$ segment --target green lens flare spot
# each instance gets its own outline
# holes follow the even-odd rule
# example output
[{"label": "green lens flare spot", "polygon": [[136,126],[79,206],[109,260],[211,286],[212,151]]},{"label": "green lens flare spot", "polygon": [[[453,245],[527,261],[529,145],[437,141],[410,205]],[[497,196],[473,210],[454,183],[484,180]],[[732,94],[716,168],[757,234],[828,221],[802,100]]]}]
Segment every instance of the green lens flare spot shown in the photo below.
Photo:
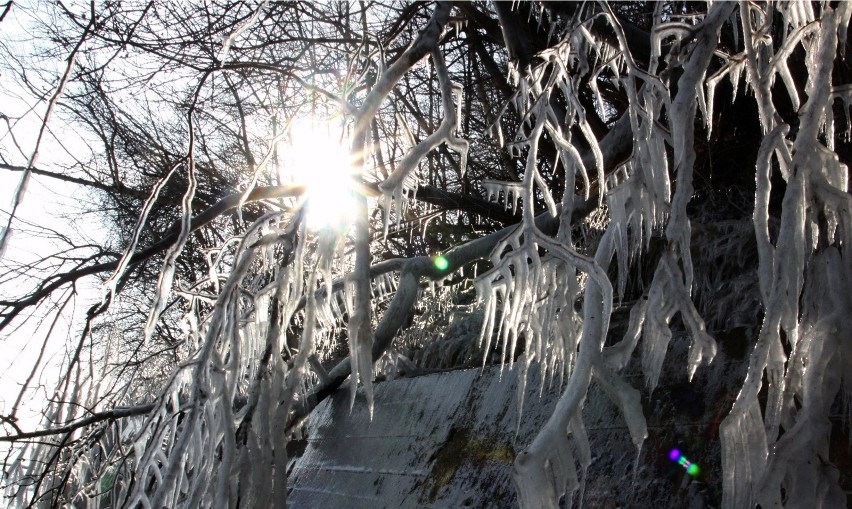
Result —
[{"label": "green lens flare spot", "polygon": [[693,463],[694,464],[690,464],[686,471],[690,475],[694,477],[699,475],[700,471],[700,469],[698,465]]},{"label": "green lens flare spot", "polygon": [[442,271],[446,270],[449,266],[449,262],[445,256],[441,255],[437,255],[439,256],[434,257],[433,261],[434,265],[438,270]]}]

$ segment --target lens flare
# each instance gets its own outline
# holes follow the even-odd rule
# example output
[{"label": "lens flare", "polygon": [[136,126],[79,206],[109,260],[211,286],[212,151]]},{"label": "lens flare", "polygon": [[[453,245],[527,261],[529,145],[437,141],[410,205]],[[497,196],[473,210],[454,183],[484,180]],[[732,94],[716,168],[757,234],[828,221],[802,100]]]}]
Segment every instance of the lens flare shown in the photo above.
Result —
[{"label": "lens flare", "polygon": [[434,257],[433,261],[434,265],[437,269],[441,271],[445,271],[449,266],[449,262],[447,258],[442,255],[437,255],[439,256]]},{"label": "lens flare", "polygon": [[700,467],[696,464],[691,462],[677,449],[672,449],[669,454],[669,458],[673,461],[675,461],[685,469],[687,473],[691,476],[696,477],[700,474]]}]

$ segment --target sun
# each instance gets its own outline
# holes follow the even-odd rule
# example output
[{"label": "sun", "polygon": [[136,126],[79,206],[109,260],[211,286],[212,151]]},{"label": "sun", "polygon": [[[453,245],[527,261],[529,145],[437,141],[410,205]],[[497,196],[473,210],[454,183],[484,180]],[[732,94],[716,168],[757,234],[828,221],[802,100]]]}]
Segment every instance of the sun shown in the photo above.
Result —
[{"label": "sun", "polygon": [[341,125],[319,119],[306,119],[294,122],[290,129],[290,141],[282,171],[282,180],[306,187],[306,219],[309,228],[317,230],[330,227],[342,230],[347,230],[355,211],[355,201],[353,195],[352,177],[356,172],[352,165],[346,139],[341,136]]}]

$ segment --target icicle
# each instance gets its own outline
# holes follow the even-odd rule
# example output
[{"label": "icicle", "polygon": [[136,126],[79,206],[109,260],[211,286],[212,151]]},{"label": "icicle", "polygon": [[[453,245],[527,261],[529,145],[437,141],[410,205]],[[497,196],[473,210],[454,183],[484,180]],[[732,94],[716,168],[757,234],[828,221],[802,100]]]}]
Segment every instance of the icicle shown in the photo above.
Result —
[{"label": "icicle", "polygon": [[526,354],[522,356],[517,375],[517,382],[516,391],[517,403],[516,407],[517,411],[517,421],[515,433],[516,438],[518,436],[523,416],[523,408],[525,397],[528,378],[528,371],[531,360],[531,356]]},{"label": "icicle", "polygon": [[[756,400],[744,412],[735,415],[733,409],[730,416],[723,421],[720,427],[720,434],[722,438],[723,508],[754,507],[754,495],[752,491],[754,484],[761,476],[767,451],[766,440],[761,420],[760,409]],[[743,451],[743,444],[748,448]]]},{"label": "icicle", "polygon": [[616,239],[616,251],[618,266],[617,285],[619,297],[623,297],[626,284],[628,268],[628,259],[629,249],[628,242],[626,202],[630,195],[630,190],[628,185],[624,185],[619,187],[615,187],[608,193],[607,197],[608,205],[611,216],[611,221],[614,226]]},{"label": "icicle", "polygon": [[481,183],[486,192],[486,200],[489,201],[493,200],[499,204],[502,195],[505,210],[511,211],[518,214],[517,204],[523,193],[523,184],[519,182],[513,182],[489,180],[483,180]]}]

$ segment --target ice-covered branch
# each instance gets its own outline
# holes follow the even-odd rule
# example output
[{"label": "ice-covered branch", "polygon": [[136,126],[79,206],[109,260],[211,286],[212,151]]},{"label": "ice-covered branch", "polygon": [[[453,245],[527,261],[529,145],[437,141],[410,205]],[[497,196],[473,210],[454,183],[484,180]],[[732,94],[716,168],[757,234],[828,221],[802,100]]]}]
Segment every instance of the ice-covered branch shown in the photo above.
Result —
[{"label": "ice-covered branch", "polygon": [[[420,280],[424,278],[439,280],[476,260],[487,259],[497,245],[510,233],[516,230],[517,226],[511,226],[446,251],[443,256],[447,261],[447,267],[442,269],[437,268],[432,257],[417,257],[402,261],[389,261],[376,265],[376,272],[381,273],[384,269],[400,271],[400,280],[398,288],[376,328],[372,352],[373,361],[378,360],[388,348],[406,319],[415,301]],[[288,422],[288,430],[293,431],[302,425],[313,409],[342,385],[350,374],[351,364],[349,359],[345,359],[328,372],[328,379],[314,386],[301,407],[296,407]],[[538,229],[549,234],[555,234],[558,222],[546,212],[537,218]]]},{"label": "ice-covered branch", "polygon": [[397,208],[397,225],[405,212],[408,198],[405,194],[413,194],[417,188],[416,182],[412,182],[412,174],[424,157],[425,157],[443,142],[461,154],[461,159],[459,167],[462,177],[466,168],[469,143],[455,136],[460,120],[459,108],[455,107],[452,99],[454,87],[451,82],[444,58],[440,50],[436,49],[432,51],[432,61],[434,65],[440,88],[444,117],[438,129],[412,148],[408,152],[391,175],[378,185],[384,196],[384,231],[387,236],[393,202]]},{"label": "ice-covered branch", "polygon": [[695,89],[701,87],[722,26],[737,5],[731,2],[722,2],[713,5],[696,33],[696,38],[689,50],[689,55],[682,67],[683,73],[678,82],[678,93],[672,101],[669,115],[671,132],[679,134],[673,138],[674,144],[674,170],[677,176],[677,188],[671,204],[671,216],[666,228],[666,234],[669,241],[677,246],[683,264],[684,282],[687,293],[692,293],[693,269],[690,251],[690,232],[689,221],[686,216],[686,207],[694,192],[693,185],[693,168],[696,157],[694,147],[694,123],[696,108]]},{"label": "ice-covered branch", "polygon": [[[425,56],[434,50],[441,34],[449,19],[449,15],[452,9],[452,2],[442,2],[436,2],[435,9],[426,27],[421,31],[416,39],[400,56],[397,60],[384,71],[375,85],[371,90],[358,112],[352,138],[358,144],[355,148],[359,150],[371,123],[383,102],[406,72]],[[363,153],[358,152],[362,158]]]},{"label": "ice-covered branch", "polygon": [[[370,283],[369,276],[370,259],[368,207],[365,196],[355,195],[356,209],[353,222],[354,238],[353,296],[354,306],[349,322],[350,354],[353,381],[351,385],[353,403],[359,381],[364,384],[370,408],[372,409],[372,361],[370,353],[374,339],[371,324]],[[405,73],[427,54],[437,47],[438,39],[449,19],[452,3],[440,1],[436,6],[431,19],[415,40],[394,63],[383,72],[364,100],[356,115],[352,138],[352,152],[355,167],[362,167],[365,156],[369,129],[380,106]]]},{"label": "ice-covered branch", "polygon": [[[214,496],[221,500],[235,499],[239,494],[230,489],[229,476],[230,466],[241,450],[236,440],[238,429],[233,409],[241,377],[243,363],[256,361],[250,356],[244,359],[241,334],[240,286],[248,276],[263,243],[248,241],[281,214],[275,213],[260,218],[250,229],[237,251],[238,258],[219,294],[204,331],[196,330],[200,347],[183,368],[177,371],[165,388],[160,402],[147,418],[136,441],[139,463],[136,470],[141,479],[156,478],[156,483],[139,482],[128,495],[128,503],[134,503],[174,506],[184,493],[192,506],[207,498]],[[294,294],[302,294],[304,228],[300,213],[276,236],[282,246],[291,249],[290,263],[281,266],[278,277],[283,279],[276,294],[292,303]],[[291,390],[300,383],[300,371],[311,351],[312,334],[303,337],[301,361],[286,379],[286,386]],[[275,365],[270,382],[285,382],[283,365],[280,356],[275,356]],[[282,443],[268,445],[278,453],[274,458],[279,469],[286,461]],[[186,395],[178,416],[166,410],[168,402],[176,401]],[[195,458],[192,471],[185,471],[187,458]],[[320,263],[320,268],[308,281],[313,281],[327,263]],[[291,315],[280,317],[283,323],[289,322]],[[211,454],[211,448],[219,448],[221,454]],[[284,312],[294,309],[285,303]],[[163,449],[151,444],[163,444]],[[264,459],[252,457],[252,461]]]},{"label": "ice-covered branch", "polygon": [[[731,413],[721,425],[725,507],[782,506],[782,489],[788,500],[806,500],[820,492],[825,506],[842,505],[844,499],[830,473],[812,466],[824,463],[830,432],[820,425],[839,390],[841,377],[836,339],[844,334],[835,314],[847,315],[852,309],[847,294],[836,285],[846,285],[851,271],[847,254],[836,248],[836,238],[845,246],[852,237],[847,189],[848,169],[819,141],[831,103],[831,80],[840,31],[845,34],[850,5],[840,4],[837,12],[827,7],[822,11],[816,38],[795,40],[809,55],[808,101],[799,110],[799,129],[792,146],[784,139],[790,128],[785,123],[773,128],[770,122],[777,114],[767,98],[760,105],[766,134],[758,155],[754,225],[758,241],[760,285],[765,314],[756,345],[750,357],[747,375]],[[770,181],[774,161],[788,184],[783,197],[779,230],[773,247],[768,226]],[[767,27],[759,27],[759,31],[746,41],[752,72],[767,56],[755,56],[769,50],[759,41]],[[784,17],[794,28],[813,21],[813,15],[802,16],[789,10]],[[765,376],[768,382],[767,401],[762,414],[758,396]],[[782,47],[771,59],[783,67],[789,47]],[[767,95],[766,77],[751,86]],[[807,476],[797,475],[791,483],[789,473],[807,471]],[[840,220],[819,221],[817,214]],[[831,195],[844,195],[838,203]],[[785,433],[778,439],[781,427]]]},{"label": "ice-covered branch", "polygon": [[96,412],[91,415],[62,426],[28,432],[22,432],[12,435],[0,436],[0,442],[10,442],[21,441],[50,436],[71,433],[79,429],[101,422],[137,416],[146,415],[156,407],[156,403],[150,403],[131,407],[116,408],[111,410]]},{"label": "ice-covered branch", "polygon": [[[579,412],[587,393],[595,360],[600,354],[607,332],[605,325],[610,318],[605,309],[612,304],[606,300],[605,294],[613,292],[611,286],[607,289],[599,285],[603,282],[595,278],[589,278],[584,297],[582,337],[578,340],[579,352],[566,387],[551,416],[530,445],[516,457],[513,468],[512,477],[518,490],[520,504],[522,508],[554,509],[559,507],[559,499],[566,491],[570,495],[579,485],[576,473],[575,461],[566,434],[566,430],[572,430],[576,439],[581,441],[580,448],[588,448],[587,444],[583,446],[584,433],[577,433],[576,427],[568,427],[576,419],[581,419]],[[597,267],[607,266],[613,253],[612,230],[608,230],[600,242],[594,262]],[[587,463],[582,462],[580,466],[587,467]],[[610,285],[607,278],[603,285]]]}]

